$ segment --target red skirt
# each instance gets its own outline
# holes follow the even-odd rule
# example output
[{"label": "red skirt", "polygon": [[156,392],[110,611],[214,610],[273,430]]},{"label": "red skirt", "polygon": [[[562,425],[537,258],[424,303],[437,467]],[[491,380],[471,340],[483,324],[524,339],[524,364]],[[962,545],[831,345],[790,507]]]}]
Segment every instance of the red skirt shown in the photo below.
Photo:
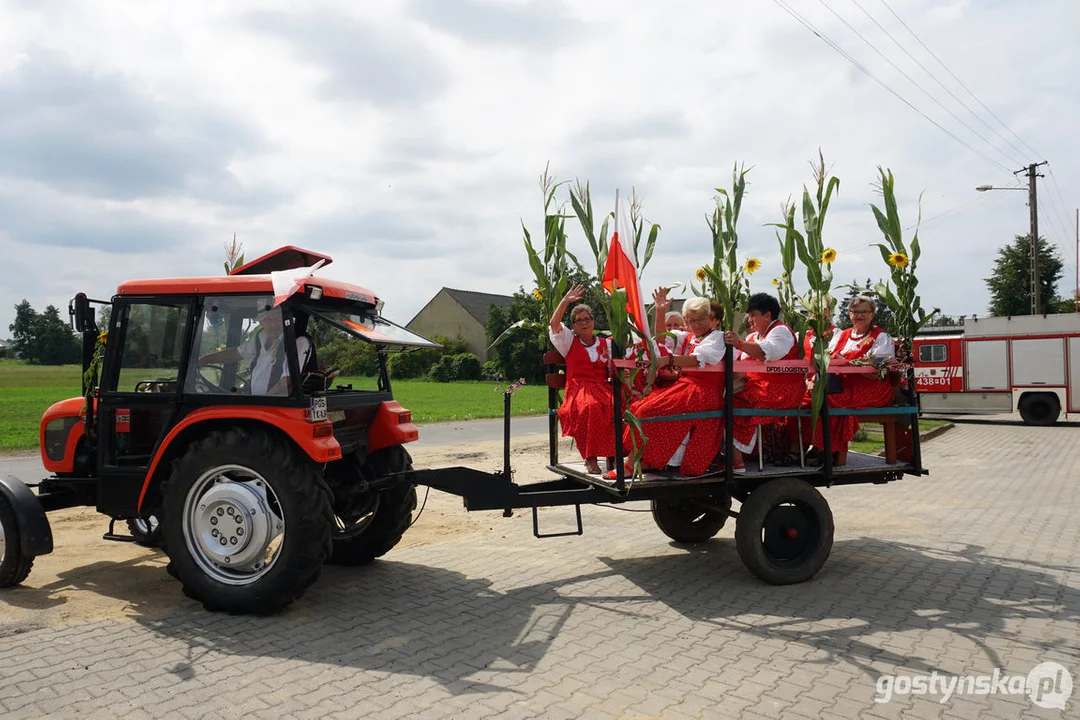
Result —
[{"label": "red skirt", "polygon": [[[642,427],[646,437],[642,459],[644,464],[656,468],[664,468],[686,436],[690,432],[690,440],[681,465],[681,474],[686,477],[703,474],[720,449],[721,429],[721,417],[689,420],[675,420],[644,423]],[[700,379],[683,376],[670,388],[658,389],[631,406],[631,411],[639,418],[645,418],[722,410],[723,404],[723,393],[715,376]],[[624,450],[628,455],[633,449],[632,441],[642,442],[633,427],[629,425],[624,430]]]},{"label": "red skirt", "polygon": [[[733,403],[735,408],[745,409],[750,408],[793,409],[801,407],[806,393],[805,376],[800,374],[788,379],[771,378],[765,383],[753,374],[747,374],[745,388],[734,396]],[[787,418],[772,416],[750,416],[736,415],[733,420],[734,430],[734,440],[746,447],[754,440],[756,426],[770,424],[784,425]]]},{"label": "red skirt", "polygon": [[572,379],[567,382],[564,399],[558,411],[558,415],[563,437],[572,437],[583,458],[604,457],[613,457],[615,452],[613,395],[609,384],[605,381]]},{"label": "red skirt", "polygon": [[[857,374],[846,373],[842,375],[843,392],[827,395],[830,408],[857,409],[867,409],[892,405],[895,389],[889,381]],[[853,439],[860,426],[856,416],[830,416],[830,438],[832,447],[837,450],[848,445]],[[823,431],[819,422],[812,435],[809,435],[809,422],[806,427],[808,443],[822,449],[824,448]]]}]

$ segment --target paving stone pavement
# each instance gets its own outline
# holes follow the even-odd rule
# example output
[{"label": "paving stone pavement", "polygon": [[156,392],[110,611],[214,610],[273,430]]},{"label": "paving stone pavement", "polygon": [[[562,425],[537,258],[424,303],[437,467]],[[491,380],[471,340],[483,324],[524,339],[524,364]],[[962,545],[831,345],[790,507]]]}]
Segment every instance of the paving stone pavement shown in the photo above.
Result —
[{"label": "paving stone pavement", "polygon": [[[506,520],[506,538],[455,537],[447,542],[392,552],[382,561],[360,569],[327,568],[319,582],[285,613],[264,619],[207,613],[176,590],[175,609],[168,613],[52,627],[7,627],[0,639],[0,717],[114,717],[645,718],[803,717],[808,718],[1048,718],[1080,716],[1080,687],[1063,710],[1038,708],[1027,696],[955,694],[899,694],[880,704],[889,675],[1024,675],[1039,662],[1061,662],[1080,686],[1080,575],[1073,563],[1080,544],[1080,446],[1076,426],[1045,428],[977,422],[958,426],[923,448],[930,476],[878,486],[837,487],[826,491],[838,526],[832,556],[812,582],[775,588],[755,580],[738,561],[730,525],[715,540],[691,549],[676,547],[655,528],[649,515],[587,506],[583,537],[534,540],[528,520]],[[571,522],[572,510],[542,513],[548,529]]]}]

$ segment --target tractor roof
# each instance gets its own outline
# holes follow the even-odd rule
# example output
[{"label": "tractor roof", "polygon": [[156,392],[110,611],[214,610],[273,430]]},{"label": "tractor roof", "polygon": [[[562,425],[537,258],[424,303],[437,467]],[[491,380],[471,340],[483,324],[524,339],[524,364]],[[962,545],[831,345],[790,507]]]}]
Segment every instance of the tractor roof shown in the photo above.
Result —
[{"label": "tractor roof", "polygon": [[[270,272],[305,267],[322,260],[326,260],[325,265],[332,262],[328,256],[287,245],[244,265],[226,276],[218,276],[132,280],[123,283],[118,287],[117,295],[207,295],[240,293],[249,294],[275,294]],[[303,290],[308,286],[320,287],[324,297],[356,301],[374,305],[379,301],[374,293],[363,287],[323,277],[311,276],[299,280]]]}]

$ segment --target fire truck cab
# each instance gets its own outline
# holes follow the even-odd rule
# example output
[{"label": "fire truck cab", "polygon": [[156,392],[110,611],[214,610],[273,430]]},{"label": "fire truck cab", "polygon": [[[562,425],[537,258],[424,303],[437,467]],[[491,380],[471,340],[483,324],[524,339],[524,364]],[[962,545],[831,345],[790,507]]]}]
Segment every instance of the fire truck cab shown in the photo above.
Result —
[{"label": "fire truck cab", "polygon": [[916,384],[923,412],[957,414],[986,414],[1019,412],[1025,423],[1033,425],[1050,425],[1060,420],[1077,419],[1080,414],[1080,314],[1061,314],[1041,316],[993,317],[971,320],[958,327],[937,328],[921,333],[914,342]]}]

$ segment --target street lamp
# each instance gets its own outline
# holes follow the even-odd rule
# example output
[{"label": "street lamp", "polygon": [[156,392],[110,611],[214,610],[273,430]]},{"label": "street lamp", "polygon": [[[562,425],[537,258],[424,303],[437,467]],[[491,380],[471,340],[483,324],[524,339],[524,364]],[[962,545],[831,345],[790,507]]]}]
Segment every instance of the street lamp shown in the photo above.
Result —
[{"label": "street lamp", "polygon": [[1029,236],[1031,251],[1030,271],[1031,275],[1031,315],[1038,315],[1041,311],[1039,274],[1037,250],[1038,246],[1038,229],[1036,183],[1037,167],[1046,163],[1030,164],[1027,169],[1016,172],[1027,172],[1029,179],[1029,187],[997,187],[988,184],[980,185],[975,188],[977,192],[984,192],[992,190],[1017,190],[1029,192],[1030,230]]}]

